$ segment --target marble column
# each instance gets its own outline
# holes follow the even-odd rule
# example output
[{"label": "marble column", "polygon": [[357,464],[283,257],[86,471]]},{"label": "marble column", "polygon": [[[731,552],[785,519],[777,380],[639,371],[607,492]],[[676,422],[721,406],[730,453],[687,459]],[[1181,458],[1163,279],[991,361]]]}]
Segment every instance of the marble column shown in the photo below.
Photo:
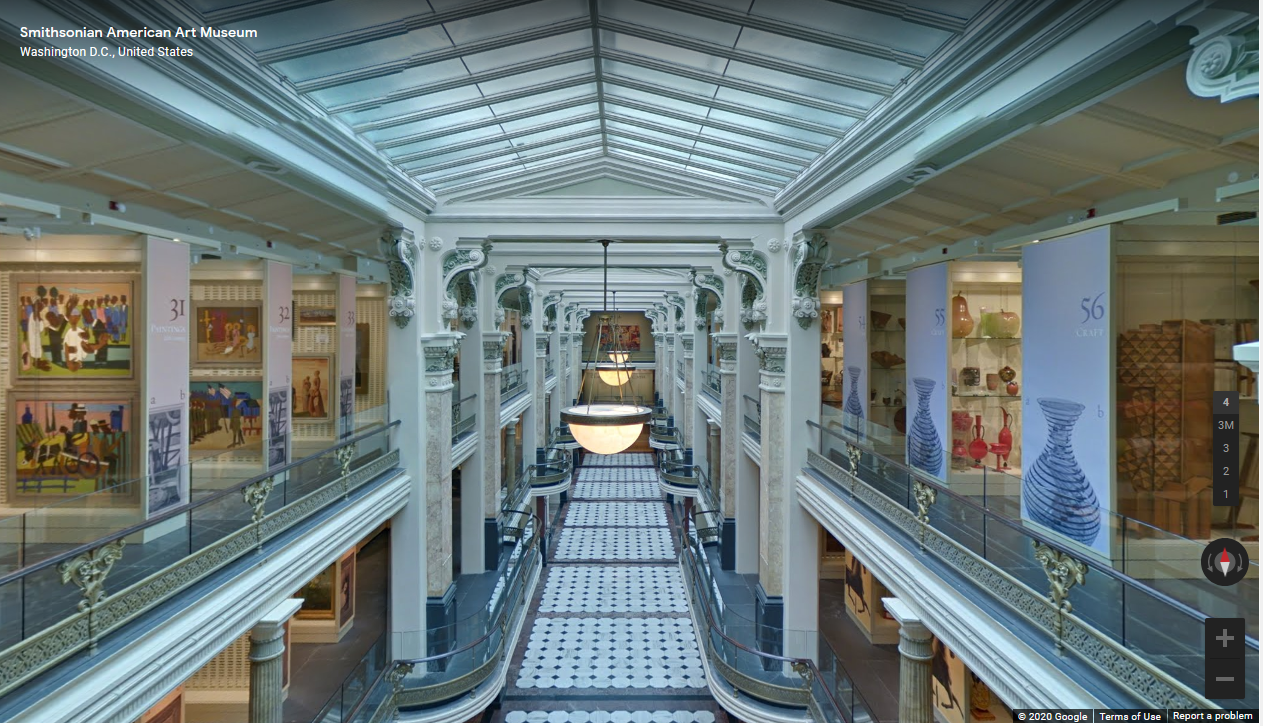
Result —
[{"label": "marble column", "polygon": [[483,378],[481,427],[483,467],[484,557],[486,570],[494,570],[498,567],[501,541],[498,518],[500,507],[499,493],[501,488],[501,434],[500,417],[501,401],[500,386],[503,373],[502,351],[508,334],[499,330],[483,333]]},{"label": "marble column", "polygon": [[740,438],[744,430],[737,377],[737,335],[733,333],[720,333],[715,335],[718,363],[721,379],[721,412],[724,425],[719,428],[718,473],[719,504],[721,517],[720,550],[721,569],[734,570],[736,558],[736,493],[738,462],[741,455]]},{"label": "marble column", "polygon": [[662,395],[663,388],[662,361],[663,363],[662,335],[656,331],[652,333],[652,338],[654,342],[654,390],[657,398]]},{"label": "marble column", "polygon": [[283,673],[284,637],[286,624],[304,602],[301,598],[286,599],[262,618],[250,632],[248,658],[250,662],[250,677],[248,709],[250,723],[281,723],[283,719]]},{"label": "marble column", "polygon": [[[426,478],[425,488],[427,584],[426,615],[427,630],[450,623],[454,613],[455,589],[453,573],[452,453],[451,438],[452,416],[452,372],[456,351],[463,334],[449,332],[422,335],[422,348],[425,364],[426,439],[425,444]],[[450,643],[432,641],[427,644],[428,653],[446,652]]]},{"label": "marble column", "polygon": [[[485,458],[481,450],[483,443],[481,432],[485,422],[486,412],[480,409],[481,401],[474,400],[472,407],[475,418],[475,451],[465,459],[461,465],[460,491],[461,573],[466,574],[477,574],[486,570],[486,540],[484,530],[484,520],[495,513],[484,510],[484,480]],[[483,352],[481,335],[474,334],[465,336],[460,342],[460,378],[462,382],[462,397],[482,393],[483,364]]]},{"label": "marble column", "polygon": [[934,720],[931,683],[932,635],[922,622],[919,616],[899,598],[882,598],[885,608],[900,625],[900,666],[898,708],[898,720],[907,723],[930,723]]},{"label": "marble column", "polygon": [[694,333],[679,333],[681,344],[681,352],[684,363],[684,390],[681,401],[680,411],[677,415],[677,423],[680,427],[682,443],[686,449],[695,449],[699,448],[693,438],[694,430],[694,421],[696,417],[694,396],[695,392],[694,347]]},{"label": "marble column", "polygon": [[785,480],[784,458],[788,446],[785,416],[786,404],[786,336],[764,334],[759,337],[761,421],[762,435],[759,486],[759,532],[758,585],[756,589],[756,625],[759,631],[760,646],[776,653],[781,652],[781,644],[775,635],[784,625],[784,577],[787,499],[789,482]]},{"label": "marble column", "polygon": [[[533,393],[534,397],[535,431],[536,441],[532,442],[535,448],[547,448],[551,431],[548,419],[546,372],[549,339],[548,335],[537,335],[535,339],[535,369]],[[533,457],[527,457],[527,461],[533,461]]]},{"label": "marble column", "polygon": [[520,474],[516,461],[517,452],[516,447],[516,436],[519,419],[515,418],[509,421],[505,427],[505,438],[504,458],[507,474],[503,486],[507,493],[512,490]]},{"label": "marble column", "polygon": [[[759,566],[760,537],[759,532],[760,463],[739,447],[737,453],[737,460],[734,503],[735,559],[734,571],[743,574],[757,574]],[[744,336],[737,336],[737,392],[759,400],[761,393],[759,387],[760,365],[755,344]],[[751,415],[762,417],[758,411],[750,411]],[[739,404],[744,413],[745,402]]]}]

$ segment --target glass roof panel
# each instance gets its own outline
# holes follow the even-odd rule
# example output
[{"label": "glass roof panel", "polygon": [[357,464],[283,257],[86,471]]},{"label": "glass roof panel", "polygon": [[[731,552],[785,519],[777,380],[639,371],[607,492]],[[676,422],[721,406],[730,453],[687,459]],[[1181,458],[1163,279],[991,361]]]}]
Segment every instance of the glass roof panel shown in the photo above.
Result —
[{"label": "glass roof panel", "polygon": [[677,160],[664,159],[646,154],[644,154],[632,148],[619,147],[610,149],[610,155],[615,156],[622,156],[659,165],[665,165],[682,170],[686,169],[686,161],[682,156]]},{"label": "glass roof panel", "polygon": [[791,116],[797,119],[838,128],[843,130],[853,124],[855,119],[818,109],[727,88],[720,88],[717,94],[718,99],[776,114]]},{"label": "glass roof panel", "polygon": [[401,116],[406,114],[435,109],[442,106],[476,99],[481,96],[476,86],[470,85],[453,89],[388,103],[361,111],[346,112],[337,115],[353,125]]},{"label": "glass roof panel", "polygon": [[528,118],[515,121],[511,121],[501,124],[506,131],[517,132],[521,130],[570,118],[575,118],[599,112],[599,105],[595,103],[590,103],[552,112],[533,115]]},{"label": "glass roof panel", "polygon": [[761,68],[733,60],[728,66],[726,76],[758,83],[776,89],[831,102],[867,109],[884,99],[882,95],[806,78],[778,71]]},{"label": "glass roof panel", "polygon": [[441,26],[418,29],[405,34],[392,36],[344,48],[339,48],[273,64],[274,68],[296,83],[333,74],[399,60],[413,55],[449,48],[451,44]]},{"label": "glass roof panel", "polygon": [[673,127],[682,135],[696,135],[702,128],[701,124],[692,123],[624,106],[614,102],[607,101],[605,106],[607,114],[615,114],[641,120],[658,125]]},{"label": "glass roof panel", "polygon": [[504,114],[541,105],[597,93],[597,86],[595,82],[581,84],[576,86],[543,93],[535,94],[525,98],[495,104],[492,109],[495,114]]},{"label": "glass roof panel", "polygon": [[486,106],[446,115],[437,119],[430,119],[383,129],[361,132],[363,137],[376,144],[384,144],[396,139],[406,138],[411,135],[430,132],[440,128],[489,119],[495,117]]},{"label": "glass roof panel", "polygon": [[400,164],[401,168],[408,170],[413,170],[431,166],[500,150],[507,154],[513,152],[513,146],[508,140],[501,137],[496,139],[490,139],[487,144],[471,149],[439,154]]},{"label": "glass roof panel", "polygon": [[517,136],[513,138],[513,145],[517,145],[535,143],[562,136],[573,135],[584,132],[598,134],[601,128],[599,120],[593,120],[580,122],[555,129]]},{"label": "glass roof panel", "polygon": [[632,101],[637,101],[686,113],[696,116],[705,117],[709,111],[708,107],[692,103],[671,99],[654,94],[618,85],[617,80],[606,77],[603,86],[607,99],[611,94]]},{"label": "glass roof panel", "polygon": [[[542,0],[494,12],[484,13],[471,18],[449,22],[444,25],[453,42],[458,45],[487,39],[523,30],[589,15],[587,3],[583,0]],[[441,9],[444,4],[452,8],[469,3],[471,0],[449,0],[445,3],[434,2],[435,7]]]},{"label": "glass roof panel", "polygon": [[503,67],[591,47],[592,35],[589,30],[579,30],[526,42],[494,50],[464,56],[462,59],[471,73]]},{"label": "glass roof panel", "polygon": [[654,5],[649,5],[633,0],[602,0],[600,7],[602,15],[608,17],[648,27],[667,29],[673,33],[706,41],[730,46],[734,44],[742,33],[742,28],[736,25]]},{"label": "glass roof panel", "polygon": [[751,146],[797,157],[801,159],[806,163],[813,159],[816,155],[809,151],[796,147],[756,138],[719,129],[712,126],[706,126],[703,131],[704,137],[716,139]]},{"label": "glass roof panel", "polygon": [[448,61],[430,64],[423,67],[416,67],[388,75],[341,85],[311,93],[310,97],[326,107],[334,107],[345,104],[383,97],[395,92],[468,76],[468,72],[458,58]]},{"label": "glass roof panel", "polygon": [[502,138],[503,134],[499,125],[491,125],[483,128],[416,142],[386,149],[384,153],[393,158],[443,149],[451,145],[470,142],[480,139],[491,141]]},{"label": "glass roof panel", "polygon": [[742,50],[780,59],[809,67],[816,67],[836,70],[854,76],[894,85],[904,78],[909,72],[908,68],[895,62],[849,51],[827,47],[796,38],[766,32],[751,28],[744,28],[737,46]]},{"label": "glass roof panel", "polygon": [[637,54],[651,59],[699,69],[715,73],[723,73],[727,60],[716,56],[606,30],[601,30],[601,45],[603,49],[607,48],[617,51]]},{"label": "glass roof panel", "polygon": [[332,29],[354,29],[388,24],[410,16],[432,15],[427,4],[395,1],[366,3],[361,0],[331,0],[331,1],[224,25],[229,28],[256,29],[259,37],[238,40],[255,52],[328,37]]},{"label": "glass roof panel", "polygon": [[487,167],[488,171],[495,171],[491,168],[518,160],[518,153],[511,149],[506,149],[506,153],[497,157],[478,161],[421,174],[415,173],[414,168],[425,166],[428,162],[423,163],[419,162],[411,165],[403,165],[404,170],[409,172],[416,178],[424,180],[459,175],[466,172],[477,172]]},{"label": "glass roof panel", "polygon": [[481,82],[479,86],[483,93],[488,95],[502,93],[528,86],[532,86],[571,77],[595,73],[594,60],[581,60],[557,65],[517,74],[504,78]]},{"label": "glass roof panel", "polygon": [[607,120],[606,126],[610,133],[617,131],[625,132],[654,139],[660,139],[670,143],[692,145],[695,135],[683,131],[677,134],[671,134],[644,128],[615,121]]},{"label": "glass roof panel", "polygon": [[549,164],[553,164],[569,160],[577,159],[592,154],[594,150],[588,149],[579,149],[571,152],[555,154],[547,158],[542,158],[531,161],[527,161],[524,165],[528,168],[534,168]]},{"label": "glass roof panel", "polygon": [[[771,159],[755,154],[707,143],[704,139],[699,139],[694,146],[700,151],[707,151],[724,156],[735,161],[748,161],[758,164],[782,169],[786,176],[792,176],[806,164],[795,165],[775,159]],[[714,157],[706,156],[705,158],[709,160]]]},{"label": "glass roof panel", "polygon": [[675,75],[631,65],[621,62],[602,59],[602,65],[603,71],[631,79],[666,87],[696,95],[711,97],[715,92],[717,87],[713,84],[692,80]]},{"label": "glass roof panel", "polygon": [[749,13],[793,23],[803,27],[839,36],[858,39],[923,56],[928,55],[953,35],[947,31],[905,21],[896,17],[824,0],[755,0]]},{"label": "glass roof panel", "polygon": [[713,110],[708,117],[731,124],[740,124],[750,128],[766,132],[803,140],[822,145],[829,145],[837,138],[780,124],[720,110]]}]

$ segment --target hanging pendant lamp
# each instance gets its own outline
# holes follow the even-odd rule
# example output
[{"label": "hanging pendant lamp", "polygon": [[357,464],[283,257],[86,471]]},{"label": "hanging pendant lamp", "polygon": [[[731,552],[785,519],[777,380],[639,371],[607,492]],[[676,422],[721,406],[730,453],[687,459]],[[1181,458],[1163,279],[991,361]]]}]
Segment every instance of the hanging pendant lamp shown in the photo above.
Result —
[{"label": "hanging pendant lamp", "polygon": [[[626,359],[620,361],[613,355],[609,356],[613,363],[596,363],[603,328],[610,331],[612,353],[621,351],[616,327],[611,327],[609,314],[603,314],[593,342],[592,366],[603,381],[617,388],[619,393],[619,403],[593,403],[594,392],[589,388],[588,403],[566,407],[560,413],[561,421],[568,424],[571,433],[579,445],[588,451],[597,454],[614,454],[625,450],[637,440],[651,415],[651,409],[624,400],[622,384],[630,380],[631,371],[626,367]],[[609,240],[603,240],[603,300],[608,298],[608,252]],[[581,379],[580,401],[582,398],[582,386],[585,379]]]}]

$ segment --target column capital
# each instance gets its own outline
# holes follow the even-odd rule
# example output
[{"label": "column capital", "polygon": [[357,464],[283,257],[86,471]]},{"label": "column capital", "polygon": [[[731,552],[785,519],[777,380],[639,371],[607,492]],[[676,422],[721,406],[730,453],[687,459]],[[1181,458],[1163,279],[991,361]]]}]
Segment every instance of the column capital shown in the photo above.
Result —
[{"label": "column capital", "polygon": [[755,345],[756,354],[759,360],[760,382],[759,386],[761,390],[779,393],[785,393],[785,380],[787,373],[788,335],[759,334],[756,338],[751,338]]},{"label": "column capital", "polygon": [[453,332],[426,334],[421,335],[426,378],[426,391],[438,391],[447,390],[452,387],[451,377],[454,361],[463,333]]},{"label": "column capital", "polygon": [[548,352],[549,342],[548,336],[542,335],[537,335],[535,339],[536,347],[536,356],[541,358],[546,356]]},{"label": "column capital", "polygon": [[[262,617],[250,631],[250,640],[252,644],[262,644],[274,641],[283,636],[285,626],[301,606],[303,602],[303,598],[291,598],[284,600]],[[249,660],[259,661],[277,657],[283,651],[283,647],[270,655],[260,654],[258,658],[252,647]]]},{"label": "column capital", "polygon": [[736,375],[738,338],[736,333],[718,333],[713,336],[716,344],[716,354],[721,375]]},{"label": "column capital", "polygon": [[483,360],[485,373],[500,373],[503,369],[502,357],[505,343],[510,335],[503,331],[491,331],[482,333]]},{"label": "column capital", "polygon": [[882,598],[882,602],[889,614],[899,623],[901,637],[918,644],[923,643],[927,644],[925,654],[909,653],[901,645],[900,652],[906,656],[918,660],[928,660],[930,656],[928,645],[932,637],[931,633],[919,616],[904,602],[898,598]]},{"label": "column capital", "polygon": [[683,357],[690,360],[693,356],[694,344],[694,333],[688,332],[678,333],[683,350]]}]

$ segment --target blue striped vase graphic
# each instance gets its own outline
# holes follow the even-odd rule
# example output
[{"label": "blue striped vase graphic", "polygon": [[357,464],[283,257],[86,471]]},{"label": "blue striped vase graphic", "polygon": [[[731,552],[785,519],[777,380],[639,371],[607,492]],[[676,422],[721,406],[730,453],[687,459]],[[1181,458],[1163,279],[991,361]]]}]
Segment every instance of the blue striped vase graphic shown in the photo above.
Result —
[{"label": "blue striped vase graphic", "polygon": [[1096,495],[1075,457],[1071,440],[1074,428],[1085,407],[1077,402],[1055,398],[1039,398],[1037,401],[1049,426],[1048,439],[1042,452],[1024,476],[1023,494],[1026,499],[1029,516],[1036,522],[1085,545],[1093,545],[1101,526],[1101,513]]},{"label": "blue striped vase graphic", "polygon": [[908,436],[908,460],[911,465],[939,477],[943,459],[943,453],[938,434],[929,409],[929,398],[937,384],[933,379],[923,378],[914,378],[913,383],[916,389],[917,399],[917,407]]}]

